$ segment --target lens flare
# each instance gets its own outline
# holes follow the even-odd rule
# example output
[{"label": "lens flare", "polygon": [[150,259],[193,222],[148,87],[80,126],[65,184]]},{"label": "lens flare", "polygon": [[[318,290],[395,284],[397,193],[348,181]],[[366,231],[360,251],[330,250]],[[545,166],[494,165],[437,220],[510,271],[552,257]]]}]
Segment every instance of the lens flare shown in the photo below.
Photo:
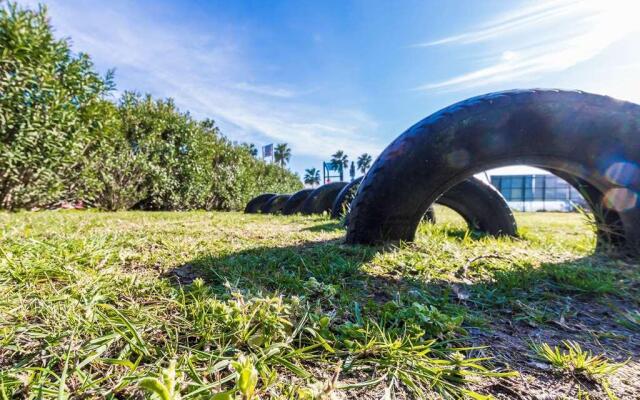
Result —
[{"label": "lens flare", "polygon": [[635,182],[640,182],[640,168],[633,163],[627,162],[616,162],[611,165],[605,172],[605,177],[611,182],[618,185],[623,186],[628,186]]},{"label": "lens flare", "polygon": [[608,190],[606,193],[603,200],[606,207],[607,207],[618,212],[622,212],[636,207],[638,199],[638,194],[628,189],[624,188],[616,188]]}]

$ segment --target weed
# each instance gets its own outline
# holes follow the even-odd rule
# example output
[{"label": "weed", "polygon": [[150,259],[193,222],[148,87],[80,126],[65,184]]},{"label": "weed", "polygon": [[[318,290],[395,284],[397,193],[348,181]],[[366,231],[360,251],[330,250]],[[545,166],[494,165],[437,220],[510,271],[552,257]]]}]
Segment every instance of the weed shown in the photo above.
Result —
[{"label": "weed", "polygon": [[149,392],[154,394],[161,400],[181,400],[178,384],[176,381],[176,364],[175,360],[171,360],[168,367],[162,370],[159,377],[149,377],[141,379],[138,385]]},{"label": "weed", "polygon": [[[560,371],[576,378],[582,378],[596,382],[600,384],[604,392],[613,400],[615,397],[610,388],[608,378],[627,363],[613,363],[602,355],[594,355],[589,351],[585,351],[578,343],[571,341],[563,341],[564,350],[556,346],[552,347],[546,343],[538,344],[532,343],[531,346],[537,358],[550,364],[558,371]],[[584,394],[579,386],[579,394],[585,398],[589,398],[588,392]]]}]

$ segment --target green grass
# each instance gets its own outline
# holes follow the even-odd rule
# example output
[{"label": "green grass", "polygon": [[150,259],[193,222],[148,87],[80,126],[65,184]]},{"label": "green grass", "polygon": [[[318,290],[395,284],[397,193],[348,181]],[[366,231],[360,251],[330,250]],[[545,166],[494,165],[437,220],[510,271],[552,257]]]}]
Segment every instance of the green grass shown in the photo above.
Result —
[{"label": "green grass", "polygon": [[[337,222],[321,217],[279,217],[231,213],[55,212],[0,214],[0,398],[32,398],[143,398],[152,394],[158,398],[262,398],[305,399],[374,394],[372,398],[412,397],[481,398],[495,394],[491,381],[516,386],[515,372],[529,373],[518,366],[528,361],[526,344],[532,329],[551,331],[585,341],[611,329],[580,317],[596,308],[621,310],[610,319],[626,321],[613,337],[624,337],[636,327],[640,270],[635,263],[592,254],[596,239],[578,214],[517,214],[522,237],[494,239],[468,232],[460,218],[439,207],[437,225],[421,224],[416,242],[384,249],[343,245],[344,232]],[[503,328],[505,315],[522,333],[512,335],[524,351],[509,356],[488,333]],[[587,327],[584,337],[558,328],[576,320]]]},{"label": "green grass", "polygon": [[[589,351],[583,350],[580,344],[570,341],[563,341],[563,349],[557,346],[552,347],[546,343],[539,344],[533,343],[531,346],[537,357],[541,360],[550,364],[557,370],[577,380],[577,384],[581,385],[580,378],[585,379],[599,383],[610,399],[615,399],[616,397],[609,387],[609,377],[616,373],[619,369],[623,367],[625,363],[613,363],[602,355],[594,355]],[[582,386],[580,386],[580,392],[582,392]]]},{"label": "green grass", "polygon": [[594,356],[591,352],[583,350],[579,344],[571,341],[563,341],[564,350],[556,346],[552,347],[546,343],[538,344],[532,344],[533,350],[540,359],[551,364],[555,368],[573,375],[581,375],[589,379],[599,379],[603,377],[607,377],[613,374],[625,364],[619,363],[612,363],[605,357],[601,355]]}]

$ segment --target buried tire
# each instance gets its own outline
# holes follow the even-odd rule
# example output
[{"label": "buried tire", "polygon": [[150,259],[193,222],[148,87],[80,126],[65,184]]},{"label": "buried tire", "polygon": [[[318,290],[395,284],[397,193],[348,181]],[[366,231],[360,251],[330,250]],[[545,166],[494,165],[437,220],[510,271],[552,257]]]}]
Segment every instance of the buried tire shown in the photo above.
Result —
[{"label": "buried tire", "polygon": [[[348,218],[350,205],[356,195],[359,185],[364,177],[360,177],[348,183],[343,189],[342,188],[334,200],[331,210],[331,218],[338,219],[345,217],[345,226],[348,225]],[[436,216],[433,208],[429,207],[423,216],[423,220],[433,223],[436,223]]]},{"label": "buried tire", "polygon": [[640,204],[637,199],[640,188],[640,106],[603,96],[577,92],[542,90],[517,90],[479,96],[445,108],[412,126],[385,149],[364,179],[354,200],[346,242],[372,244],[392,240],[412,241],[423,211],[443,193],[477,172],[505,165],[525,164],[553,171],[583,192],[596,220],[600,244],[612,245],[626,253],[640,255]]},{"label": "buried tire", "polygon": [[352,181],[342,188],[336,197],[332,206],[331,217],[335,219],[339,219],[349,214],[350,205],[352,201],[355,197],[359,186],[363,178],[364,177],[359,177]]},{"label": "buried tire", "polygon": [[[449,207],[462,216],[470,229],[496,236],[503,235],[515,236],[517,232],[517,225],[509,205],[500,192],[491,185],[475,177],[470,177],[452,188],[439,197],[436,203]],[[357,188],[363,178],[358,178],[340,192],[335,201],[332,210],[332,217],[339,218],[344,214],[356,194]],[[435,217],[433,213],[433,208],[429,207],[425,215],[426,219],[435,222]]]},{"label": "buried tire", "polygon": [[326,211],[330,212],[335,199],[339,192],[348,184],[345,182],[333,182],[321,186],[311,192],[300,208],[300,212],[305,215],[316,214],[320,214]]},{"label": "buried tire", "polygon": [[257,196],[250,200],[247,204],[244,211],[246,213],[258,213],[263,205],[273,197],[277,195],[273,193],[265,193]]},{"label": "buried tire", "polygon": [[300,209],[307,198],[315,189],[303,189],[290,196],[290,197],[287,201],[283,207],[282,212],[283,215],[291,215],[300,212]]},{"label": "buried tire", "polygon": [[470,229],[495,236],[517,236],[517,225],[512,212],[506,200],[498,190],[491,185],[475,177],[470,177],[445,192],[436,202],[452,209],[462,216]]},{"label": "buried tire", "polygon": [[271,214],[280,213],[284,206],[291,196],[287,194],[276,195],[271,197],[266,203],[264,203],[260,209],[261,213],[266,213]]}]

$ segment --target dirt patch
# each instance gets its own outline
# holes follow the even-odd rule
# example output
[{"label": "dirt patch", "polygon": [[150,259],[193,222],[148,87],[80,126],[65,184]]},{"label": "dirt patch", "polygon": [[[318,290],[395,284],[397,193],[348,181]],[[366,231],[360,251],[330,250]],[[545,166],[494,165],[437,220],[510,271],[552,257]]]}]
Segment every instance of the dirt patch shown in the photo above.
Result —
[{"label": "dirt patch", "polygon": [[640,335],[616,322],[616,314],[612,313],[611,308],[598,302],[583,302],[571,305],[574,309],[572,318],[555,320],[542,325],[531,324],[524,321],[514,321],[513,315],[491,321],[489,329],[471,329],[471,341],[474,346],[490,346],[490,353],[480,355],[493,356],[495,362],[520,373],[520,377],[485,383],[476,390],[505,399],[543,399],[576,398],[580,391],[589,393],[590,399],[610,399],[600,383],[585,378],[556,371],[547,363],[536,358],[530,343],[547,343],[552,346],[559,346],[567,339],[581,344],[582,348],[595,354],[602,354],[612,361],[626,364],[608,379],[610,390],[621,399],[637,398],[640,391]]}]

